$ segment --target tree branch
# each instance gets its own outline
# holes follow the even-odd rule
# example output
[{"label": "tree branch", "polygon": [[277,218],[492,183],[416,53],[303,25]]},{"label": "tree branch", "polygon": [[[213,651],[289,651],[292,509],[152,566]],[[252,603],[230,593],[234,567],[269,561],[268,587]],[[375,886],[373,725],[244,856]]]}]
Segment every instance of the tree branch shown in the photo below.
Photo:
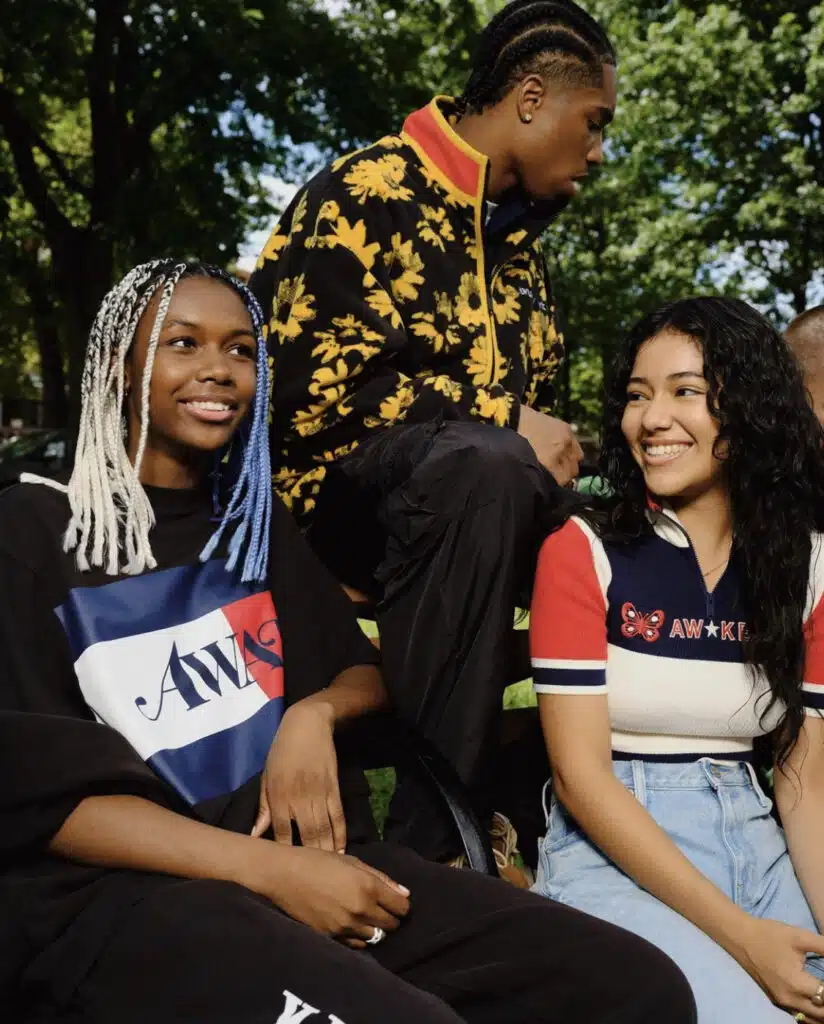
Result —
[{"label": "tree branch", "polygon": [[86,75],[91,117],[93,174],[91,223],[105,222],[109,218],[113,199],[120,183],[120,154],[122,143],[122,125],[118,123],[115,87],[116,45],[119,28],[128,7],[128,0],[99,0],[95,5],[95,31],[93,44],[86,68]]},{"label": "tree branch", "polygon": [[48,186],[35,160],[34,149],[40,147],[40,139],[17,109],[12,93],[0,84],[0,125],[4,129],[11,151],[18,177],[25,196],[32,205],[47,234],[56,231],[67,233],[76,230],[49,194]]}]

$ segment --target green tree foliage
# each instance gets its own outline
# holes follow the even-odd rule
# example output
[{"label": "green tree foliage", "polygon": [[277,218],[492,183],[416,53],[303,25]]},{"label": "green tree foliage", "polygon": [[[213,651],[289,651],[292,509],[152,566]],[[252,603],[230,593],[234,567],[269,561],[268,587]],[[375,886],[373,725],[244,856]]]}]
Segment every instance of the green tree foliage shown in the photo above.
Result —
[{"label": "green tree foliage", "polygon": [[676,0],[654,3],[623,0],[588,0],[587,8],[607,25],[619,52],[619,110],[609,141],[607,163],[550,233],[548,247],[569,325],[572,360],[569,395],[569,413],[589,430],[603,368],[615,342],[638,317],[668,299],[701,291],[733,293],[758,303],[779,325],[814,301],[820,301],[824,249],[824,6],[798,0],[716,3]]},{"label": "green tree foliage", "polygon": [[343,150],[394,128],[401,114],[426,99],[447,68],[466,61],[465,37],[474,30],[476,15],[471,0],[404,0],[352,0],[338,17],[314,0],[260,0],[260,5],[231,0],[4,0],[0,32],[0,206],[4,227],[0,248],[4,306],[14,289],[26,293],[33,310],[38,290],[45,319],[31,321],[42,352],[52,352],[43,374],[59,373],[65,359],[75,401],[86,333],[101,297],[117,274],[136,261],[160,255],[195,256],[230,264],[248,231],[273,216],[270,201],[261,184],[262,173],[299,174],[306,144],[312,156]]}]

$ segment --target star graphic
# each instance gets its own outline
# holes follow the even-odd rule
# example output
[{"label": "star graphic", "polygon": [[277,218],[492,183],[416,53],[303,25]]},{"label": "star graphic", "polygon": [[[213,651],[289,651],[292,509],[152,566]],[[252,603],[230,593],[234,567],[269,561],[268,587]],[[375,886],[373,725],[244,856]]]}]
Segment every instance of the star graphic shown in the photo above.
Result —
[{"label": "star graphic", "polygon": [[705,626],[706,634],[714,638],[718,636],[719,627],[712,621]]}]

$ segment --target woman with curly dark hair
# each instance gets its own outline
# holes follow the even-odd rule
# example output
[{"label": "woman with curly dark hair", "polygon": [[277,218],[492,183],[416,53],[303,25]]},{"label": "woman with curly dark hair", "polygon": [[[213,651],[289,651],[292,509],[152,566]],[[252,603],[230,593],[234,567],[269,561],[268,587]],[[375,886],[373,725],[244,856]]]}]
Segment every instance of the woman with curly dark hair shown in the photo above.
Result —
[{"label": "woman with curly dark hair", "polygon": [[[585,508],[545,541],[538,566],[531,620],[534,678],[553,775],[547,786],[548,812],[536,887],[542,893],[635,931],[665,950],[685,972],[695,992],[700,1023],[778,1024],[788,1019],[824,1021],[824,839],[824,565],[821,530],[824,526],[824,436],[805,394],[801,373],[784,342],[763,317],[739,300],[698,298],[672,302],[636,326],[617,358],[605,410],[601,469],[614,489],[611,498],[588,500]],[[769,745],[774,761],[775,796],[784,829],[776,823],[754,767],[753,744]]]}]

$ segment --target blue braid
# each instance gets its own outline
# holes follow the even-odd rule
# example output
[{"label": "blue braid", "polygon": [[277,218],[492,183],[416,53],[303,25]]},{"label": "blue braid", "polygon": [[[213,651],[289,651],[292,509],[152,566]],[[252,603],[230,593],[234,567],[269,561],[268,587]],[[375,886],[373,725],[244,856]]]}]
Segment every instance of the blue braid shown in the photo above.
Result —
[{"label": "blue braid", "polygon": [[[217,528],[201,553],[200,560],[205,562],[213,555],[224,535],[229,536],[227,551],[227,570],[235,571],[242,548],[246,547],[241,572],[242,582],[263,582],[267,579],[272,505],[272,490],[269,448],[268,411],[270,396],[270,373],[266,342],[263,335],[264,317],[257,300],[246,286],[219,268],[207,267],[209,275],[224,281],[240,295],[249,312],[257,342],[256,389],[251,423],[244,424],[238,432],[238,439],[243,445],[242,461],[235,481],[231,482],[231,495]],[[220,459],[218,473],[222,472],[224,462]],[[229,535],[230,525],[238,521]]]}]

